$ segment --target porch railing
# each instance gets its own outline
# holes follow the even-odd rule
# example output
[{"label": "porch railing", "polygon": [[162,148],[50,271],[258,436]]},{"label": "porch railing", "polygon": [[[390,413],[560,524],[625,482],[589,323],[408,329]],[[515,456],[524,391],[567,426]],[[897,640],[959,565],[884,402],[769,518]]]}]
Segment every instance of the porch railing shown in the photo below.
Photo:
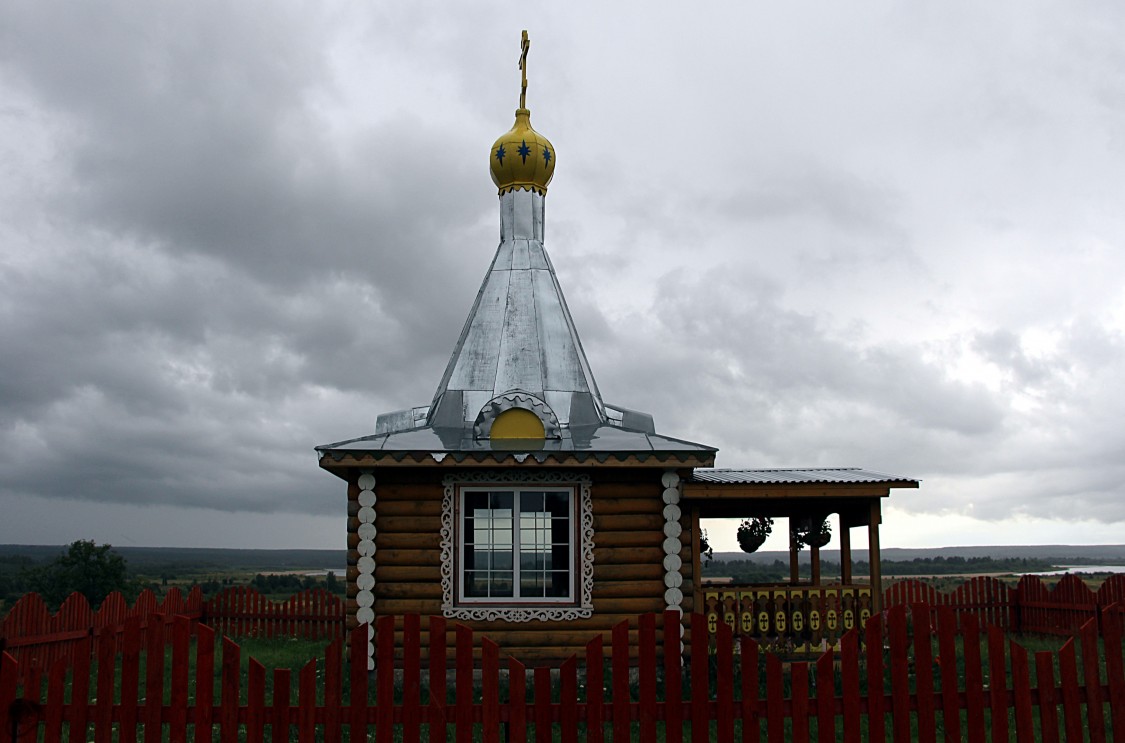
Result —
[{"label": "porch railing", "polygon": [[819,586],[715,586],[704,588],[704,611],[710,631],[714,632],[720,622],[731,627],[736,636],[750,637],[760,644],[784,652],[815,652],[836,646],[841,636],[856,626],[863,627],[872,612],[872,596],[870,585],[825,585]]}]

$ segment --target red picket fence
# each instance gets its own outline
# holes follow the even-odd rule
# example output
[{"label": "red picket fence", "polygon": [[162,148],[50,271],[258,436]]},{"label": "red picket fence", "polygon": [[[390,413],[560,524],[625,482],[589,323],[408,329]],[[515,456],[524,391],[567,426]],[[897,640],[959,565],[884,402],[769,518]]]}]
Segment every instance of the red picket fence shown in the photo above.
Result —
[{"label": "red picket fence", "polygon": [[84,639],[97,638],[100,642],[106,628],[111,629],[115,650],[120,650],[121,635],[128,620],[139,617],[144,627],[152,620],[164,626],[168,642],[172,639],[167,630],[174,616],[187,616],[228,636],[295,637],[330,640],[343,636],[345,603],[322,589],[305,590],[280,603],[271,602],[252,588],[228,588],[205,602],[199,587],[192,588],[185,599],[181,591],[173,586],[160,602],[148,589],[142,592],[131,608],[119,593],[110,594],[97,611],[93,611],[83,594],[73,593],[53,615],[39,594],[27,594],[18,601],[0,624],[0,646],[22,663],[24,668],[50,668],[58,658],[71,657]]},{"label": "red picket fence", "polygon": [[232,637],[251,636],[271,638],[276,637],[299,637],[309,639],[333,639],[343,635],[345,617],[345,604],[340,598],[321,588],[309,589],[294,595],[284,602],[276,603],[267,599],[256,590],[248,587],[226,588],[204,604],[201,621],[222,634]]},{"label": "red picket fence", "polygon": [[[421,618],[406,615],[398,632],[394,617],[379,618],[369,645],[369,628],[363,625],[350,635],[350,657],[361,661],[346,666],[341,639],[296,672],[296,695],[291,669],[268,670],[250,658],[246,686],[241,685],[241,648],[227,637],[217,653],[215,630],[182,617],[175,620],[166,685],[164,636],[158,624],[130,617],[118,651],[107,627],[99,644],[87,636],[73,662],[64,657],[30,679],[10,653],[0,656],[0,730],[16,732],[15,741],[58,740],[84,741],[193,740],[304,741],[379,740],[503,740],[658,740],[699,743],[712,740],[859,740],[936,741],[939,729],[947,740],[1084,740],[1119,740],[1125,728],[1125,670],[1120,613],[1105,612],[1100,652],[1097,622],[1090,621],[1058,651],[1029,653],[992,625],[981,627],[971,614],[956,618],[953,608],[939,607],[934,629],[927,606],[895,607],[866,625],[843,636],[838,654],[829,651],[814,661],[785,663],[747,637],[736,641],[725,622],[709,633],[705,615],[690,615],[686,663],[682,662],[678,612],[641,616],[612,629],[608,659],[600,635],[589,643],[583,660],[573,656],[557,668],[528,668],[464,626],[455,627],[453,652],[446,646],[447,628],[444,618],[428,618],[428,653],[422,653]],[[369,676],[366,658],[373,649],[377,670]]]},{"label": "red picket fence", "polygon": [[26,668],[31,662],[42,668],[50,667],[57,659],[68,657],[88,638],[110,638],[116,650],[120,650],[121,634],[128,619],[140,618],[144,624],[156,620],[165,631],[175,615],[198,617],[203,602],[201,590],[195,586],[185,598],[179,588],[171,588],[160,602],[150,590],[144,590],[130,608],[120,593],[111,593],[96,611],[92,610],[85,596],[79,593],[72,593],[53,615],[39,594],[27,594],[16,603],[0,623],[0,647],[25,663]]},{"label": "red picket fence", "polygon": [[884,592],[884,608],[924,603],[936,611],[939,606],[951,607],[961,614],[973,614],[979,621],[1013,631],[1029,633],[1070,635],[1091,619],[1099,617],[1110,606],[1125,607],[1125,574],[1115,574],[1106,579],[1096,592],[1074,575],[1064,575],[1053,587],[1049,587],[1036,575],[1023,576],[1015,587],[1011,587],[993,577],[978,576],[969,580],[950,593],[939,592],[928,584],[918,580],[903,580],[890,585]]},{"label": "red picket fence", "polygon": [[[932,608],[935,614],[940,607],[948,607],[963,615],[972,615],[980,622],[1015,631],[1020,629],[1018,625],[1018,591],[994,577],[976,576],[949,593],[937,591],[932,585],[915,579],[904,580],[893,583],[883,591],[883,608],[924,604]],[[1087,620],[1094,614],[1087,614]]]}]

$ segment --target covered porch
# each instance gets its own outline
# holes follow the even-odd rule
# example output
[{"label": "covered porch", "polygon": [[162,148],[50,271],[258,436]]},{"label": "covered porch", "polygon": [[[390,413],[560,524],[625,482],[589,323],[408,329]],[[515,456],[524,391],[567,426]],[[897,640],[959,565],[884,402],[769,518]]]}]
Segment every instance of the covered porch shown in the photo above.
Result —
[{"label": "covered porch", "polygon": [[[802,547],[789,529],[789,581],[781,583],[724,584],[706,585],[702,580],[694,582],[694,602],[713,626],[722,621],[731,626],[737,635],[750,636],[764,644],[798,652],[815,650],[833,645],[842,634],[881,610],[880,534],[882,501],[894,488],[918,488],[916,479],[851,468],[847,469],[757,470],[696,470],[683,486],[683,502],[694,526],[693,575],[701,576],[700,520],[716,518],[757,518],[786,519],[789,523],[818,524],[826,520],[839,539],[840,574],[826,580],[821,571],[821,547],[808,544],[809,576],[801,576],[799,556]],[[868,549],[868,571],[863,576],[854,575],[852,555],[855,531],[859,529],[860,547]]]}]

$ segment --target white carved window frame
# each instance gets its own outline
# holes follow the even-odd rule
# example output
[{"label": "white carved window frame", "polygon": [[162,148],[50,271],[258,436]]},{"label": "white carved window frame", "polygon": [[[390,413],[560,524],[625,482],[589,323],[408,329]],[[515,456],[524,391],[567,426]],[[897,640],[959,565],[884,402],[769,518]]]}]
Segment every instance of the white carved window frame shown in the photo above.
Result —
[{"label": "white carved window frame", "polygon": [[[594,537],[591,489],[591,480],[588,476],[546,471],[518,471],[479,471],[448,475],[443,479],[444,491],[442,510],[441,547],[441,579],[443,592],[442,613],[447,618],[482,621],[562,621],[592,617]],[[573,488],[576,498],[578,544],[574,546],[578,559],[575,580],[577,602],[562,606],[538,605],[487,606],[456,603],[457,587],[460,577],[456,575],[458,532],[456,509],[458,486],[477,486],[485,484],[512,485],[523,487],[538,485]]]}]

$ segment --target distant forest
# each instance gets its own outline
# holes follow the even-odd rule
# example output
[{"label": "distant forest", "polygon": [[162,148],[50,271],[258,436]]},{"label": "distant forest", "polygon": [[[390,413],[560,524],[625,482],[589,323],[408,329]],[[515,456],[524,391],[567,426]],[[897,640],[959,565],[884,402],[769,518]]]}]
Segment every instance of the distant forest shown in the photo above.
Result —
[{"label": "distant forest", "polygon": [[[883,576],[906,576],[997,573],[1022,574],[1052,570],[1056,564],[1052,561],[1036,558],[947,557],[940,556],[931,558],[917,558],[907,561],[881,560],[881,567]],[[704,562],[702,573],[709,577],[731,577],[737,582],[781,582],[789,579],[790,571],[789,563],[776,558],[771,564],[749,560],[728,560]],[[837,562],[821,560],[821,574],[825,576],[839,576],[841,567]],[[853,561],[853,574],[859,576],[869,574],[869,564],[865,561]],[[801,563],[801,574],[806,577],[811,573],[808,561]]]}]

